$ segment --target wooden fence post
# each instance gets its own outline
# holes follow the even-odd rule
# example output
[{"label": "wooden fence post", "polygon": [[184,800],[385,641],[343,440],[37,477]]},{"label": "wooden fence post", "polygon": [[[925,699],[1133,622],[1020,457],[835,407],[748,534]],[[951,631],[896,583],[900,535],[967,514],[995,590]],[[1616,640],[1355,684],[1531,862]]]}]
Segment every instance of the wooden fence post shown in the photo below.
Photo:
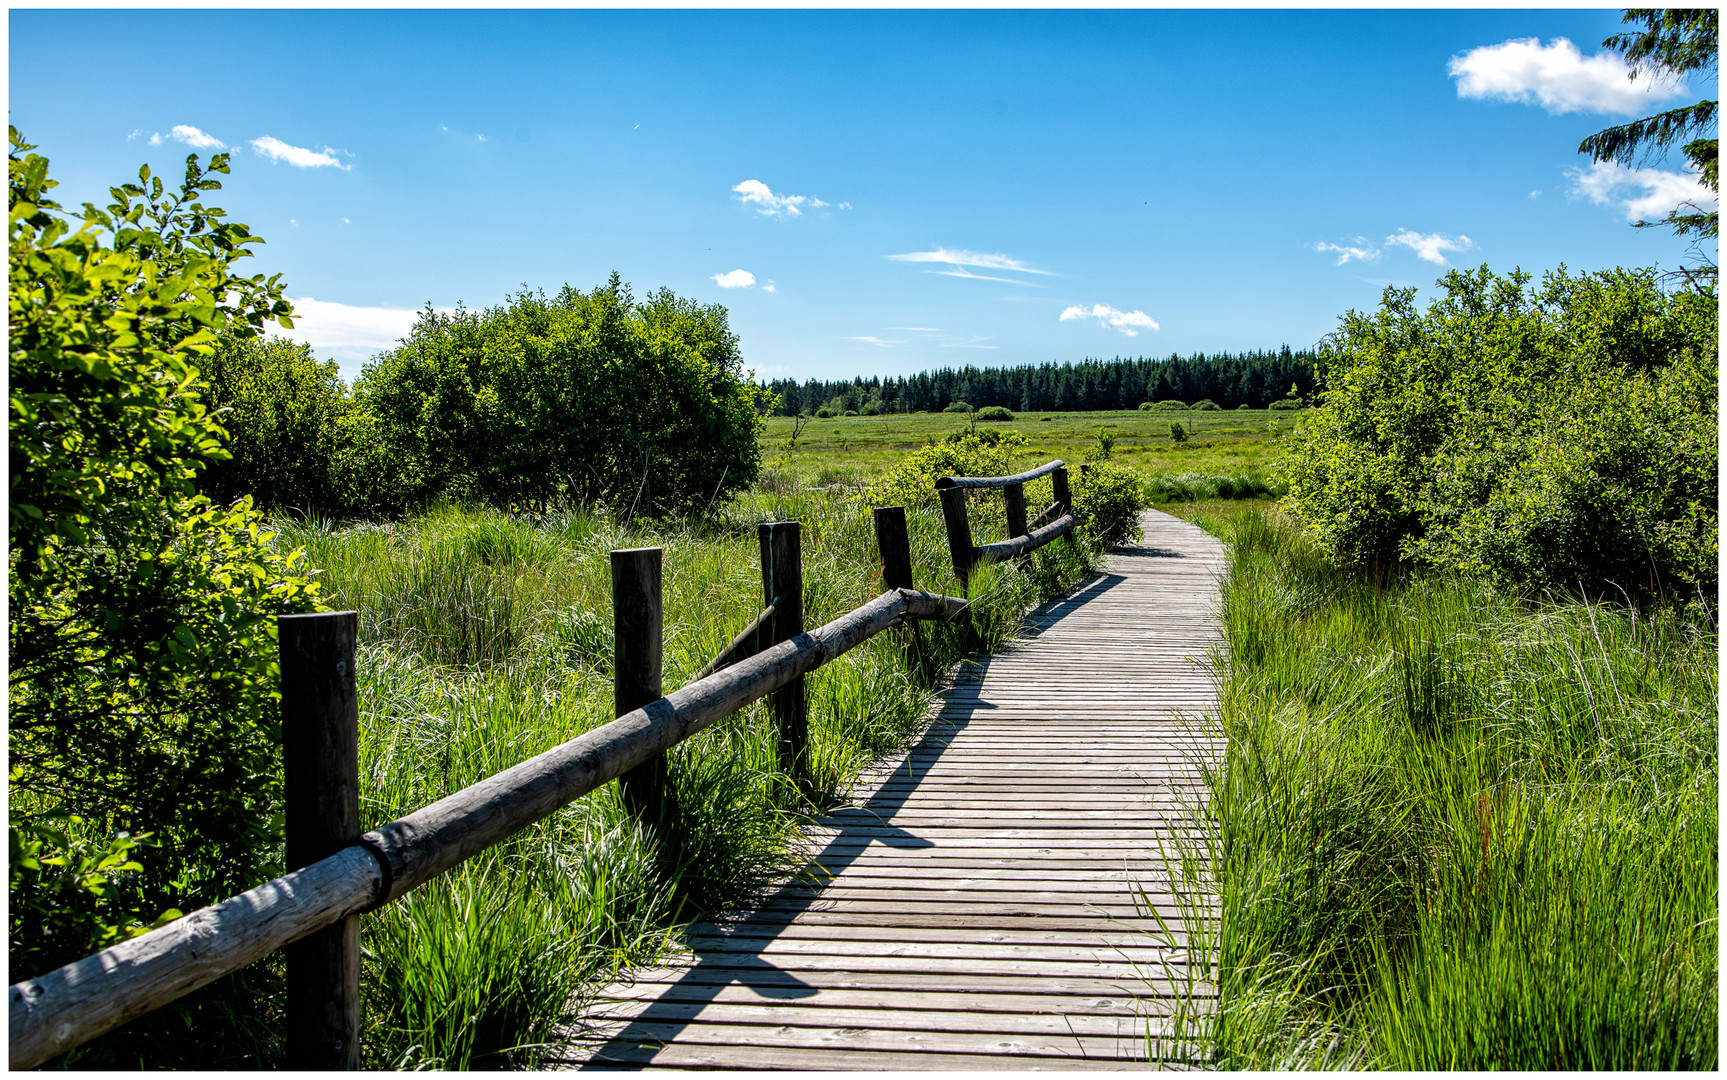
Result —
[{"label": "wooden fence post", "polygon": [[[772,604],[778,597],[778,607],[768,629],[770,637],[764,648],[789,639],[805,631],[802,602],[801,543],[801,523],[790,521],[760,525],[758,533],[763,549],[763,586],[765,603]],[[800,780],[808,776],[808,726],[804,679],[801,675],[772,695],[772,706],[779,737],[779,757],[782,768]]]},{"label": "wooden fence post", "polygon": [[[663,696],[662,675],[663,620],[662,599],[662,548],[615,549],[610,554],[614,624],[614,714],[620,717]],[[663,752],[620,775],[620,793],[627,808],[658,833],[663,843],[673,840],[662,827],[673,817],[667,762]]]},{"label": "wooden fence post", "polygon": [[962,588],[967,587],[975,557],[966,502],[966,489],[948,486],[939,490],[953,566]]},{"label": "wooden fence post", "polygon": [[903,506],[875,507],[873,514],[876,537],[881,560],[884,588],[914,589],[907,523]]},{"label": "wooden fence post", "polygon": [[1007,537],[1011,539],[1028,534],[1026,503],[1023,484],[1004,485],[1003,490],[1006,515]]},{"label": "wooden fence post", "polygon": [[[1052,480],[1054,500],[1059,507],[1054,516],[1059,517],[1073,512],[1072,500],[1067,469],[1059,466],[1052,472]],[[1070,548],[1076,545],[1074,533],[1071,529],[1064,538]]]},{"label": "wooden fence post", "polygon": [[[355,663],[358,617],[355,610],[278,616],[284,770],[284,814],[286,870],[297,870],[330,856],[359,840],[358,775],[358,708]],[[286,1067],[295,1070],[354,1070],[358,1068],[360,1003],[358,917],[351,915],[284,948],[286,971]]]}]

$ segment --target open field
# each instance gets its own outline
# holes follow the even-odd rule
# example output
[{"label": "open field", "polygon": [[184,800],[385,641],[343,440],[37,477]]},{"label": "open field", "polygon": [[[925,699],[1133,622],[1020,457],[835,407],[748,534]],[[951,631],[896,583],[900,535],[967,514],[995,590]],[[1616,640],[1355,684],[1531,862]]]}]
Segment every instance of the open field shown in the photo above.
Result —
[{"label": "open field", "polygon": [[[978,428],[994,427],[1023,433],[1030,442],[1013,463],[1028,466],[1058,457],[1076,466],[1098,445],[1098,431],[1107,431],[1114,436],[1114,459],[1148,476],[1193,473],[1208,475],[1268,474],[1284,436],[1294,427],[1298,414],[1253,410],[1159,413],[1131,411],[1024,413],[1011,422],[978,422]],[[807,420],[793,445],[788,445],[795,427],[792,418],[769,417],[762,439],[765,463],[772,469],[793,471],[819,484],[864,483],[916,448],[972,425],[969,415],[938,413]],[[1171,422],[1180,422],[1190,434],[1187,442],[1175,442],[1170,433]]]}]

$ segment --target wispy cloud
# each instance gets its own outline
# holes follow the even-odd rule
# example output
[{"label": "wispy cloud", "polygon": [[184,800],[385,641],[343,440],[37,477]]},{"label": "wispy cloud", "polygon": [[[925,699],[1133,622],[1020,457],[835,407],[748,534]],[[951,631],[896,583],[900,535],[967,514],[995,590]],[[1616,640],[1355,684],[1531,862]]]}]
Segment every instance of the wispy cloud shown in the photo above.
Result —
[{"label": "wispy cloud", "polygon": [[972,338],[966,341],[950,341],[940,343],[938,347],[949,348],[996,349],[1000,346],[984,343],[991,339],[981,336]]},{"label": "wispy cloud", "polygon": [[761,181],[752,179],[736,184],[731,190],[738,195],[741,203],[746,206],[754,205],[760,213],[766,216],[779,216],[790,217],[801,216],[804,208],[816,209],[830,205],[813,196],[777,194]]},{"label": "wispy cloud", "polygon": [[[148,140],[150,146],[160,146],[166,141],[177,141],[197,149],[226,149],[226,143],[192,125],[175,125],[166,136],[159,133],[153,133]],[[137,129],[128,137],[128,141],[142,134],[142,129]]]},{"label": "wispy cloud", "polygon": [[1352,244],[1333,244],[1321,241],[1313,245],[1315,251],[1323,253],[1336,253],[1338,257],[1334,265],[1341,266],[1353,261],[1375,262],[1381,257],[1381,251],[1361,236],[1356,236]]},{"label": "wispy cloud", "polygon": [[1127,336],[1137,336],[1139,329],[1159,330],[1159,325],[1141,310],[1124,312],[1106,305],[1097,304],[1088,309],[1079,305],[1067,307],[1059,316],[1059,321],[1095,318],[1104,326],[1117,330]]},{"label": "wispy cloud", "polygon": [[337,152],[328,147],[318,151],[291,145],[271,136],[265,136],[251,140],[251,144],[257,153],[275,162],[285,162],[301,168],[332,167],[346,170],[352,167],[345,165],[335,156]]},{"label": "wispy cloud", "polygon": [[748,271],[740,268],[729,272],[712,275],[712,279],[722,288],[745,288],[754,286],[756,282],[755,276]]},{"label": "wispy cloud", "polygon": [[971,273],[963,268],[968,267],[1050,276],[1052,272],[1036,269],[1028,266],[1022,261],[1000,253],[980,253],[967,250],[939,247],[933,250],[889,255],[889,259],[903,262],[941,264],[951,269],[930,272],[952,276],[994,281],[1011,281],[1016,280]]},{"label": "wispy cloud", "polygon": [[887,327],[890,330],[909,332],[928,333],[941,333],[942,331],[938,328],[899,326]]},{"label": "wispy cloud", "polygon": [[1718,196],[1704,185],[1696,172],[1680,172],[1649,168],[1632,168],[1611,161],[1593,163],[1587,169],[1573,168],[1565,173],[1573,182],[1572,193],[1585,197],[1597,205],[1618,204],[1628,221],[1655,220],[1676,209],[1690,206],[1702,211],[1714,211],[1718,206]]},{"label": "wispy cloud", "polygon": [[856,335],[847,337],[847,339],[861,342],[878,347],[888,348],[900,345],[902,342],[894,340],[888,340],[866,335]]},{"label": "wispy cloud", "polygon": [[1385,243],[1389,246],[1403,246],[1412,250],[1420,259],[1442,266],[1447,264],[1444,252],[1459,253],[1473,249],[1477,246],[1466,236],[1461,235],[1454,237],[1439,233],[1424,234],[1401,228],[1397,233],[1387,237]]},{"label": "wispy cloud", "polygon": [[1542,106],[1548,113],[1590,112],[1626,115],[1647,113],[1655,103],[1686,93],[1683,82],[1642,74],[1632,81],[1630,67],[1621,56],[1607,51],[1585,58],[1571,41],[1560,36],[1544,47],[1537,38],[1515,39],[1496,45],[1478,47],[1449,60],[1448,71],[1456,81],[1459,98],[1494,99]]},{"label": "wispy cloud", "polygon": [[764,292],[771,293],[777,293],[777,285],[771,280],[761,286]]},{"label": "wispy cloud", "polygon": [[341,360],[358,361],[392,348],[411,331],[419,312],[411,309],[351,305],[305,297],[292,300],[295,327],[291,330],[271,329],[272,333],[310,344],[318,352]]}]

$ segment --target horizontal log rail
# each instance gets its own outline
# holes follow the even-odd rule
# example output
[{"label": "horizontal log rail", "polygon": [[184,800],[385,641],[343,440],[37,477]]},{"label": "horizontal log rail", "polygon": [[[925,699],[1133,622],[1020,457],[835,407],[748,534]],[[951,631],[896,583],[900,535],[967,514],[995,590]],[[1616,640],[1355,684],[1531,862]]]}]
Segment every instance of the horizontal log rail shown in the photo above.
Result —
[{"label": "horizontal log rail", "polygon": [[[1000,477],[942,477],[935,484],[942,508],[954,572],[963,586],[968,586],[971,573],[979,566],[1022,557],[1057,538],[1067,536],[1071,545],[1078,518],[1074,516],[1066,466],[1058,459],[1021,473]],[[972,538],[967,489],[1001,488],[1008,534],[1003,542],[975,546]],[[1025,481],[1051,474],[1053,498],[1051,504],[1028,524],[1026,514]]]},{"label": "horizontal log rail", "polygon": [[1066,509],[1058,502],[1053,502],[1040,513],[1028,525],[1029,530],[1035,530],[1059,517]]},{"label": "horizontal log rail", "polygon": [[9,1061],[11,1068],[30,1068],[341,920],[386,904],[738,710],[842,655],[885,629],[916,620],[957,618],[968,606],[961,598],[892,587],[871,601],[825,625],[780,642],[502,772],[370,832],[335,854],[79,961],[9,987]]},{"label": "horizontal log rail", "polygon": [[996,563],[1024,555],[1070,532],[1077,524],[1077,518],[1071,514],[1066,514],[1050,524],[1024,535],[1000,542],[975,547],[976,565]]},{"label": "horizontal log rail", "polygon": [[949,488],[992,488],[1005,487],[1016,484],[1022,484],[1065,468],[1065,463],[1058,459],[1028,471],[1010,476],[996,477],[960,477],[950,476],[939,478],[935,485],[938,490]]},{"label": "horizontal log rail", "polygon": [[747,627],[735,636],[733,640],[691,678],[692,683],[734,665],[757,651],[757,637],[762,628],[770,621],[783,602],[783,597],[777,595]]}]

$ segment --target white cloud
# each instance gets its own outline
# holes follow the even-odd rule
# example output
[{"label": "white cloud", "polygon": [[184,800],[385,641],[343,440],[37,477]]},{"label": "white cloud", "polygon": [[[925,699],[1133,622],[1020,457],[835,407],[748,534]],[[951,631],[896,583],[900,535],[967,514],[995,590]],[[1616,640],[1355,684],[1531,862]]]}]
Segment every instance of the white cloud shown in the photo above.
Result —
[{"label": "white cloud", "polygon": [[903,262],[943,264],[953,269],[932,272],[950,276],[975,278],[983,280],[1002,281],[1013,280],[969,273],[960,268],[972,267],[1049,276],[1051,272],[1031,268],[1021,261],[999,253],[983,253],[942,248],[929,251],[905,253],[886,256],[890,259]]},{"label": "white cloud", "polygon": [[1475,248],[1475,243],[1466,236],[1451,237],[1440,233],[1424,234],[1401,228],[1397,233],[1387,237],[1385,243],[1389,246],[1402,246],[1410,248],[1421,259],[1441,266],[1446,265],[1445,252],[1464,252]]},{"label": "white cloud", "polygon": [[745,288],[754,286],[756,282],[755,276],[748,271],[740,268],[726,273],[712,275],[712,279],[722,288]]},{"label": "white cloud", "polygon": [[271,332],[310,344],[319,354],[331,356],[339,360],[360,361],[392,348],[411,331],[420,312],[409,309],[357,306],[305,297],[292,300],[294,328],[289,331],[274,327]]},{"label": "white cloud", "polygon": [[741,202],[745,205],[755,204],[761,214],[768,216],[801,216],[804,206],[813,209],[827,207],[828,203],[813,196],[776,194],[759,180],[750,179],[735,185],[732,191],[738,194]]},{"label": "white cloud", "polygon": [[893,347],[902,343],[898,341],[881,339],[873,336],[862,335],[864,336],[850,336],[847,340],[853,340],[879,347]]},{"label": "white cloud", "polygon": [[1631,69],[1621,56],[1607,51],[1585,58],[1570,40],[1561,37],[1542,47],[1538,38],[1514,39],[1495,45],[1478,47],[1451,59],[1447,70],[1457,82],[1458,97],[1492,99],[1540,105],[1550,113],[1587,112],[1634,115],[1650,112],[1653,104],[1685,93],[1684,83],[1643,74],[1632,81]]},{"label": "white cloud", "polygon": [[339,162],[332,149],[327,147],[319,151],[293,146],[271,136],[264,136],[250,141],[257,153],[276,162],[286,162],[301,168],[318,167],[335,167],[346,170],[352,167]]},{"label": "white cloud", "polygon": [[[175,125],[166,136],[159,133],[152,133],[147,143],[152,146],[161,146],[166,141],[177,141],[198,149],[224,149],[225,145],[222,141],[190,125]],[[128,142],[141,135],[143,129],[138,129],[128,136]]]},{"label": "white cloud", "polygon": [[1351,261],[1377,262],[1382,252],[1360,236],[1356,236],[1353,244],[1339,245],[1326,242],[1317,242],[1313,245],[1315,251],[1323,253],[1330,252],[1337,253],[1338,257],[1334,265],[1341,266]]},{"label": "white cloud", "polygon": [[1098,303],[1088,310],[1083,306],[1070,306],[1059,315],[1059,322],[1087,318],[1096,318],[1104,326],[1117,330],[1127,336],[1137,336],[1138,328],[1158,330],[1160,325],[1142,311],[1125,312]]},{"label": "white cloud", "polygon": [[1719,198],[1703,184],[1696,172],[1679,172],[1650,168],[1632,168],[1610,161],[1593,163],[1587,169],[1569,168],[1565,174],[1573,181],[1573,194],[1584,196],[1597,205],[1618,204],[1629,221],[1657,220],[1673,210],[1689,206],[1707,212],[1717,208]]},{"label": "white cloud", "polygon": [[849,210],[853,208],[851,203],[848,201],[843,201],[838,204],[838,209],[845,210]]},{"label": "white cloud", "polygon": [[771,280],[762,286],[763,291],[770,293],[777,293],[777,285]]},{"label": "white cloud", "polygon": [[886,329],[901,331],[924,333],[938,333],[942,332],[939,328],[917,327],[909,327],[894,326]]}]

